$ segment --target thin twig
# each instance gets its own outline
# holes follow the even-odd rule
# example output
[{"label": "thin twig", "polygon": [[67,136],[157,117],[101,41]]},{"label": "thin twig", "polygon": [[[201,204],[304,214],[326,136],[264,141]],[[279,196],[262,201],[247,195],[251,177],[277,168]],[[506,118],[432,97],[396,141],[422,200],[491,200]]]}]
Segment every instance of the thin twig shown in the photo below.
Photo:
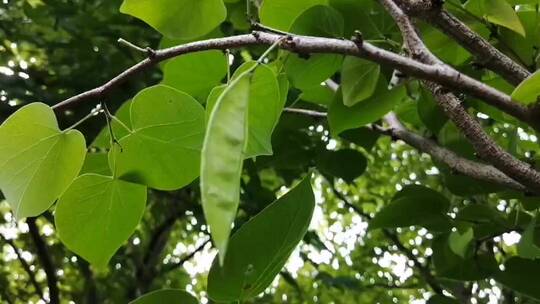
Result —
[{"label": "thin twig", "polygon": [[33,285],[36,292],[43,301],[46,302],[43,291],[41,287],[37,281],[35,275],[36,274],[32,271],[30,266],[22,256],[19,249],[18,249],[13,240],[5,238],[0,232],[0,239],[1,239],[13,249],[21,265],[27,274],[32,285]]},{"label": "thin twig", "polygon": [[197,253],[203,250],[206,245],[210,243],[211,239],[208,239],[194,250],[193,251],[182,258],[177,262],[172,264],[165,265],[163,268],[162,273],[166,273],[181,267],[183,266],[183,264],[192,259],[196,254]]},{"label": "thin twig", "polygon": [[59,296],[58,281],[56,273],[56,267],[55,267],[48,249],[47,245],[40,235],[39,229],[36,224],[36,218],[27,218],[26,222],[28,226],[30,235],[36,247],[36,253],[43,267],[43,269],[46,275],[49,295],[50,300],[49,303],[52,304],[60,304]]},{"label": "thin twig", "polygon": [[327,116],[327,114],[323,112],[320,112],[312,110],[296,108],[292,108],[288,107],[290,108],[285,108],[284,111],[289,113],[293,113],[305,115],[317,118],[326,118]]}]

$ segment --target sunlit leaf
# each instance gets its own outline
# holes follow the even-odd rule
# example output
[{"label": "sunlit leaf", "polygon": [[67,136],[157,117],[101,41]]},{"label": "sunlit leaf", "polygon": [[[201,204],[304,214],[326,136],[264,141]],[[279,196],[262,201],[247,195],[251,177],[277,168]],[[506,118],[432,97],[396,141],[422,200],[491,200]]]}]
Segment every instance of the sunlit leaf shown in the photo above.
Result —
[{"label": "sunlit leaf", "polygon": [[0,187],[16,218],[20,219],[30,216],[36,216],[46,211],[65,190],[77,175],[82,167],[86,152],[85,139],[79,131],[73,130],[60,131],[53,109],[42,103],[33,103],[23,107],[9,117],[0,127]]},{"label": "sunlit leaf", "polygon": [[228,60],[223,52],[215,50],[199,52],[177,57],[167,62],[164,67],[164,78],[162,84],[170,86],[191,95],[195,97],[205,97],[212,88],[220,83],[222,79],[226,76],[228,68]]},{"label": "sunlit leaf", "polygon": [[130,236],[134,231],[142,216],[146,201],[146,187],[106,176],[94,174],[85,174],[77,178],[66,191],[59,200],[55,215],[55,223],[60,239],[68,248],[99,268],[105,268],[110,259],[118,249]]},{"label": "sunlit leaf", "polygon": [[512,93],[511,98],[523,104],[527,105],[532,104],[539,101],[540,93],[540,71],[537,71],[526,79],[521,83],[519,85]]},{"label": "sunlit leaf", "polygon": [[144,21],[164,35],[173,38],[194,38],[206,34],[218,26],[226,17],[226,9],[223,0],[199,0],[195,1],[191,0],[124,0],[120,9],[120,12],[134,16]]},{"label": "sunlit leaf", "polygon": [[167,86],[157,85],[143,90],[134,97],[131,106],[131,124],[133,129],[131,133],[120,140],[118,149],[110,150],[109,159],[115,175],[122,179],[146,185],[152,188],[163,190],[171,190],[178,189],[192,182],[199,174],[200,153],[202,144],[205,125],[204,116],[204,110],[200,104],[189,95]]},{"label": "sunlit leaf", "polygon": [[297,0],[293,1],[287,0],[264,0],[260,10],[260,16],[262,23],[268,26],[286,31],[288,31],[296,18],[302,14],[306,10],[313,6],[320,4],[326,4],[328,0]]}]

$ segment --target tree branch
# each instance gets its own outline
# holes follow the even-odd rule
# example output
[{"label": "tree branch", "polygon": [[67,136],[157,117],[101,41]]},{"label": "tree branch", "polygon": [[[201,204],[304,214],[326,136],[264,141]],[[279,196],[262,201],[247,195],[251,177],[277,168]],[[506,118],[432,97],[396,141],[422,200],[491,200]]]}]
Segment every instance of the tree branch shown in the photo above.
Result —
[{"label": "tree branch", "polygon": [[[513,85],[517,85],[532,74],[529,71],[493,46],[489,42],[472,30],[464,23],[443,8],[440,4],[436,4],[432,1],[397,0],[397,4],[409,14],[422,19],[439,29],[443,33],[452,38],[473,55],[479,63],[498,74]],[[414,5],[414,2],[423,2],[422,5]]]},{"label": "tree branch", "polygon": [[29,233],[36,247],[36,254],[40,260],[47,278],[48,287],[49,291],[49,296],[50,300],[49,303],[54,304],[60,304],[59,298],[58,279],[57,281],[56,269],[54,265],[51,257],[48,251],[47,245],[40,235],[39,229],[36,224],[36,218],[27,218],[26,222],[29,228]]},{"label": "tree branch", "polygon": [[[480,157],[493,165],[504,173],[522,184],[535,193],[540,193],[540,173],[534,169],[528,164],[517,159],[498,145],[495,141],[490,138],[480,125],[463,107],[460,100],[452,93],[448,91],[440,85],[430,81],[424,81],[424,85],[431,91],[437,103],[473,146]],[[394,19],[401,31],[404,39],[415,57],[427,64],[437,65],[441,65],[441,61],[430,52],[418,35],[412,23],[409,18],[393,0],[380,0],[383,5]]]},{"label": "tree branch", "polygon": [[22,256],[19,249],[18,249],[13,240],[12,240],[5,238],[1,233],[0,235],[0,239],[1,239],[13,249],[16,255],[18,260],[26,273],[28,274],[30,282],[33,285],[36,292],[43,301],[45,301],[43,290],[39,284],[36,279],[35,274],[31,269],[30,266]]},{"label": "tree branch", "polygon": [[[385,116],[385,120],[390,128],[386,129],[376,125],[371,126],[373,130],[383,135],[389,136],[395,139],[399,139],[423,153],[429,154],[433,159],[446,165],[453,171],[470,177],[499,185],[518,191],[527,191],[526,187],[512,179],[493,166],[473,161],[462,157],[449,149],[439,146],[436,142],[415,133],[407,129],[398,119],[395,114],[391,113]],[[316,118],[326,117],[327,113],[310,110],[295,108],[286,108],[285,112],[307,115]]]},{"label": "tree branch", "polygon": [[83,299],[83,303],[89,304],[98,303],[99,301],[97,288],[93,272],[89,265],[90,264],[81,257],[77,257],[77,264],[81,273],[85,279],[84,290],[85,295]]},{"label": "tree branch", "polygon": [[389,125],[390,129],[386,130],[378,130],[380,132],[401,140],[420,151],[428,154],[436,161],[446,164],[453,171],[476,179],[485,181],[520,191],[527,191],[526,187],[517,182],[506,175],[493,166],[480,163],[462,157],[450,150],[442,147],[433,141],[408,130],[398,119],[395,114],[391,113],[385,117],[385,122]]},{"label": "tree branch", "polygon": [[152,56],[129,68],[103,85],[67,99],[53,106],[57,111],[84,101],[93,100],[98,101],[119,85],[135,75],[165,60],[178,56],[189,53],[213,49],[225,49],[259,45],[271,45],[281,40],[279,47],[286,50],[307,54],[312,53],[332,53],[362,57],[380,64],[391,66],[409,75],[439,83],[450,88],[468,93],[481,99],[503,111],[529,124],[540,131],[540,122],[534,119],[532,112],[526,107],[513,101],[511,97],[446,65],[423,63],[397,54],[375,46],[367,42],[359,41],[354,42],[347,40],[295,35],[291,34],[288,39],[283,40],[284,35],[272,33],[268,33],[255,31],[251,34],[247,34],[222,38],[212,39],[189,43],[161,50],[155,51]]}]

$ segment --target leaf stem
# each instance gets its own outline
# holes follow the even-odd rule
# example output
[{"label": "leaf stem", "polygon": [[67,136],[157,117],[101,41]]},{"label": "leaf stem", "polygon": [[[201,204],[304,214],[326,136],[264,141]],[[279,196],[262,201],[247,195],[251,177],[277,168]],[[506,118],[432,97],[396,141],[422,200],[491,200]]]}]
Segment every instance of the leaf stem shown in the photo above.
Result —
[{"label": "leaf stem", "polygon": [[291,36],[285,36],[275,41],[260,57],[257,61],[257,65],[258,65],[262,64],[265,58],[280,44],[284,41],[288,39],[290,39]]},{"label": "leaf stem", "polygon": [[120,38],[116,41],[120,44],[128,47],[138,52],[144,53],[149,57],[154,57],[155,55],[155,50],[149,47],[144,48],[138,46],[133,43],[126,40],[122,38]]},{"label": "leaf stem", "polygon": [[[231,53],[230,49],[225,49],[226,58],[227,62],[227,84],[229,84],[231,79],[231,66],[230,59]],[[248,1],[249,3],[249,0]]]},{"label": "leaf stem", "polygon": [[83,123],[87,120],[95,116],[96,116],[102,111],[101,104],[99,104],[91,110],[89,114],[88,114],[78,121],[69,127],[64,130],[63,131],[63,132],[67,132],[75,128]]},{"label": "leaf stem", "polygon": [[[107,124],[107,125],[109,132],[111,150],[116,143],[120,148],[120,151],[122,151],[122,147],[119,142],[116,138],[114,134],[114,131],[112,127],[111,120],[115,118],[108,109],[106,103],[102,103]],[[117,120],[118,123],[121,120]],[[123,123],[120,124],[123,125]]]}]

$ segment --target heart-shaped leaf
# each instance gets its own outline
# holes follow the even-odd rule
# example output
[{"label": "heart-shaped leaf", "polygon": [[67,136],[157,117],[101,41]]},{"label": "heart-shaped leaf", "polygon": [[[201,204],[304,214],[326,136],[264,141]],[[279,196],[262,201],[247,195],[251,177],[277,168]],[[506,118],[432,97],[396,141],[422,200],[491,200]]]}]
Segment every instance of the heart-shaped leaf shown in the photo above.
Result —
[{"label": "heart-shaped leaf", "polygon": [[53,109],[42,103],[33,103],[21,108],[7,119],[0,127],[0,187],[16,218],[19,219],[30,216],[36,216],[46,211],[65,190],[77,175],[82,167],[86,152],[85,140],[82,134],[76,130],[60,131]]},{"label": "heart-shaped leaf", "polygon": [[199,175],[200,154],[205,126],[204,110],[200,104],[189,95],[167,86],[158,85],[143,90],[134,97],[131,106],[131,117],[132,133],[122,138],[119,142],[121,149],[112,149],[109,155],[109,160],[114,171],[114,175],[125,180],[146,185],[152,188],[163,190],[173,190],[178,189],[192,182]]},{"label": "heart-shaped leaf", "polygon": [[205,97],[212,88],[220,83],[227,73],[228,67],[228,59],[223,52],[215,50],[206,51],[188,54],[174,58],[166,63],[164,67],[164,78],[162,83],[177,89],[198,98]]},{"label": "heart-shaped leaf", "polygon": [[146,200],[146,187],[110,177],[94,174],[85,174],[77,178],[66,191],[59,200],[55,215],[55,221],[60,239],[68,248],[99,268],[104,268],[110,259],[118,249],[130,236],[134,231],[140,220],[144,211]]},{"label": "heart-shaped leaf", "polygon": [[327,0],[297,0],[293,1],[289,0],[264,0],[260,10],[260,16],[261,20],[264,24],[277,29],[288,31],[296,18],[302,14],[306,10],[313,6],[319,4],[323,5],[327,3]]},{"label": "heart-shaped leaf", "polygon": [[313,214],[315,203],[314,196],[308,176],[293,189],[271,204],[245,224],[232,236],[224,264],[220,266],[216,259],[213,264],[208,277],[208,295],[217,302],[229,302],[242,301],[255,297],[266,289],[283,267],[292,252],[305,235]]},{"label": "heart-shaped leaf", "polygon": [[222,0],[124,0],[120,9],[122,13],[128,14],[141,19],[167,37],[187,39],[194,38],[207,34],[225,20],[226,16],[226,8]]}]

